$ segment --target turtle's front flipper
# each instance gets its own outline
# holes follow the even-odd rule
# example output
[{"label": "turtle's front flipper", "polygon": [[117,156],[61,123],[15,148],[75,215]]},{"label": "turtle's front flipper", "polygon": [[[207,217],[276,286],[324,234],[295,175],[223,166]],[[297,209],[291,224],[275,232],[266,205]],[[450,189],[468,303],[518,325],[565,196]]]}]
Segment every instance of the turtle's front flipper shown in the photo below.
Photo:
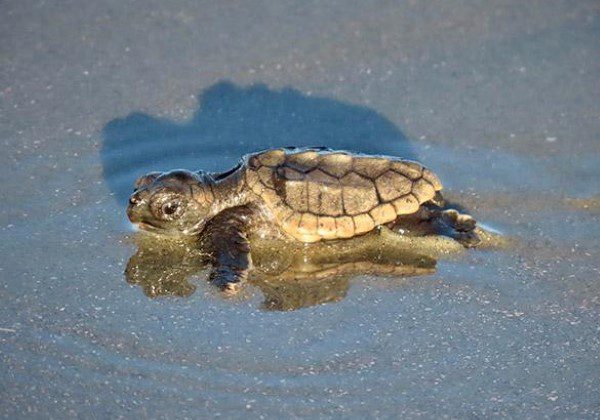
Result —
[{"label": "turtle's front flipper", "polygon": [[235,294],[239,288],[240,283],[246,279],[251,265],[250,246],[247,237],[247,233],[253,210],[245,206],[228,209],[213,218],[205,230],[202,237],[202,245],[210,254],[213,267],[209,275],[209,281],[223,291],[229,294]]}]

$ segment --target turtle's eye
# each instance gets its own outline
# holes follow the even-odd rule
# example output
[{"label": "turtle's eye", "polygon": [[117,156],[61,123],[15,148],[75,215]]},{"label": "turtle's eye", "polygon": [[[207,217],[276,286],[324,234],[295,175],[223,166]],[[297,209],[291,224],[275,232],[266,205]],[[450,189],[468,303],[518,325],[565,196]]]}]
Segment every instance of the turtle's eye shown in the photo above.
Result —
[{"label": "turtle's eye", "polygon": [[182,216],[184,210],[184,206],[180,198],[172,195],[170,196],[164,196],[157,199],[151,202],[151,210],[155,217],[159,219],[166,220],[173,220],[177,219]]},{"label": "turtle's eye", "polygon": [[181,212],[182,209],[179,203],[175,201],[171,201],[164,203],[161,208],[161,211],[165,218],[170,219],[174,219],[180,216],[182,211]]}]

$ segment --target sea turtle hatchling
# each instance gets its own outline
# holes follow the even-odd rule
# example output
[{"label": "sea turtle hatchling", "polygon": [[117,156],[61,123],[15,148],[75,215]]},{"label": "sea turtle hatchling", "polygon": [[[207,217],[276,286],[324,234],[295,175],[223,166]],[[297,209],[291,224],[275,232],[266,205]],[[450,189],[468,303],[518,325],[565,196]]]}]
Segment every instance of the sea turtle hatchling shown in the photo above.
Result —
[{"label": "sea turtle hatchling", "polygon": [[419,163],[388,156],[372,156],[319,148],[289,148],[268,150],[244,156],[234,168],[222,173],[193,172],[185,170],[175,170],[163,173],[153,172],[137,179],[127,210],[129,220],[144,230],[162,234],[196,236],[201,245],[210,253],[213,267],[208,279],[221,289],[231,291],[246,278],[251,264],[249,234],[256,234],[263,238],[285,238],[306,243],[334,240],[343,240],[367,233],[380,226],[400,227],[397,231],[441,233],[451,236],[467,246],[476,245],[475,219],[446,208],[440,192],[442,185],[436,175]]}]

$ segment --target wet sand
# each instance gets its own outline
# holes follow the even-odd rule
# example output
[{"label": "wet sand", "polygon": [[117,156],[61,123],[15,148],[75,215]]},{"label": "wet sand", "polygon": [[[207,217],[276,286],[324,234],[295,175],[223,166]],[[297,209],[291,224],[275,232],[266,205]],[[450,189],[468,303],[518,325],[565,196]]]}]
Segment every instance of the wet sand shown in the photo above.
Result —
[{"label": "wet sand", "polygon": [[[3,5],[0,17],[0,133],[3,173],[0,208],[0,415],[12,418],[80,416],[89,417],[311,416],[316,417],[485,417],[489,416],[597,418],[599,403],[600,182],[598,5],[594,2],[505,2],[493,5],[456,1],[405,3],[254,4],[133,2],[64,3],[62,7],[28,0]],[[452,201],[465,205],[479,221],[511,238],[511,246],[473,250],[436,257],[435,271],[403,276],[348,275],[295,288],[276,282],[249,285],[242,298],[224,299],[209,287],[188,254],[152,257],[172,283],[141,283],[125,273],[144,246],[128,224],[123,210],[134,179],[143,172],[181,167],[220,170],[231,166],[243,153],[280,145],[321,145],[418,159],[438,172]],[[143,258],[141,267],[156,274]]]}]

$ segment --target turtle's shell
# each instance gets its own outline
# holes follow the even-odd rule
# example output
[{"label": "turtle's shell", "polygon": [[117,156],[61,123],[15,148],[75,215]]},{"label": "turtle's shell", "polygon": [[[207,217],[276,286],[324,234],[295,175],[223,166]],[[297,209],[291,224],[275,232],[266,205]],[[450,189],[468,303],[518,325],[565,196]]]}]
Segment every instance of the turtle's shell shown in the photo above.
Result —
[{"label": "turtle's shell", "polygon": [[272,149],[248,156],[245,175],[247,186],[266,204],[283,230],[300,241],[315,242],[325,239],[349,238],[372,230],[377,226],[393,221],[399,216],[415,213],[422,204],[434,198],[437,191],[443,189],[439,179],[429,170],[415,162],[389,157],[363,155],[325,149]]}]

